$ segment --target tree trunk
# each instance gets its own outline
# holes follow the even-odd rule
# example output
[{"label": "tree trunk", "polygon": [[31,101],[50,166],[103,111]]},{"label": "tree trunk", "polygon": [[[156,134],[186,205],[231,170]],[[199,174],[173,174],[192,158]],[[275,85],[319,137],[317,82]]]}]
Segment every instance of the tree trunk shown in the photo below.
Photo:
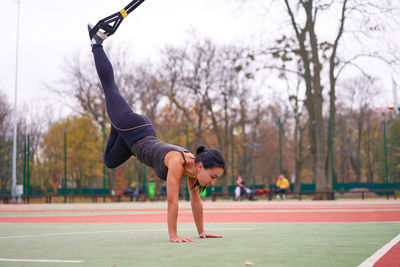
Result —
[{"label": "tree trunk", "polygon": [[303,135],[299,120],[300,119],[296,118],[295,133],[295,142],[294,146],[295,150],[295,178],[294,191],[295,191],[299,192],[301,188],[301,174],[303,166],[304,159],[303,158]]},{"label": "tree trunk", "polygon": [[[312,0],[300,2],[306,14],[306,24],[304,28],[300,30],[288,1],[284,0],[291,20],[292,26],[295,32],[300,47],[299,52],[304,69],[304,79],[306,87],[306,98],[305,103],[309,116],[310,138],[311,150],[313,157],[313,166],[314,178],[316,185],[316,191],[321,192],[315,195],[313,199],[328,199],[328,192],[331,187],[326,178],[325,167],[325,143],[324,132],[325,127],[322,113],[323,101],[321,81],[320,75],[321,67],[319,60],[318,44],[316,35],[314,30],[316,19],[313,12],[313,4]],[[309,42],[307,46],[307,35],[309,38]],[[307,47],[311,48],[310,52]]]},{"label": "tree trunk", "polygon": [[328,192],[331,188],[331,184],[328,182],[325,171],[325,131],[324,122],[322,116],[322,97],[318,104],[317,108],[319,111],[312,122],[315,122],[313,127],[314,131],[314,141],[313,139],[315,149],[314,160],[314,176],[316,184],[316,190],[317,192],[314,197],[315,200],[324,200],[328,199]]},{"label": "tree trunk", "polygon": [[334,73],[337,66],[337,58],[336,60],[337,53],[337,49],[344,30],[344,25],[346,17],[345,15],[347,3],[347,0],[343,1],[340,24],[336,38],[333,44],[332,51],[329,62],[329,77],[330,85],[329,100],[330,102],[329,117],[331,125],[331,134],[328,130],[327,146],[326,165],[325,164],[327,179],[329,179],[330,183],[333,183],[334,177],[332,177],[332,173],[329,171],[332,163],[330,162],[333,161],[334,163],[334,158],[331,158],[330,148],[329,147],[330,145],[329,134],[332,139],[332,150],[334,146],[335,129],[336,121],[336,103],[335,105],[336,97],[336,82],[337,78]]}]

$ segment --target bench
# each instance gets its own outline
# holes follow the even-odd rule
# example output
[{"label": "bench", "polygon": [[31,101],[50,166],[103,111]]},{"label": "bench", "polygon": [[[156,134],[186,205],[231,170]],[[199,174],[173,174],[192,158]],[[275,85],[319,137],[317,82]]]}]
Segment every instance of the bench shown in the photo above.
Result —
[{"label": "bench", "polygon": [[[329,194],[331,200],[334,200],[336,195],[337,194],[342,193],[340,194],[350,193],[355,194],[359,194],[362,200],[364,200],[367,193],[381,193],[386,194],[386,198],[389,200],[390,199],[390,195],[394,195],[393,196],[396,201],[397,198],[395,189],[386,189],[382,190],[364,190],[360,191],[342,190],[338,190],[323,192],[311,191],[313,190],[307,191],[290,191],[286,192],[287,197],[289,195],[299,198],[297,199],[301,201],[303,196],[312,196],[317,193],[325,194]],[[271,201],[275,193],[271,191],[266,193],[269,201],[270,200]]]}]

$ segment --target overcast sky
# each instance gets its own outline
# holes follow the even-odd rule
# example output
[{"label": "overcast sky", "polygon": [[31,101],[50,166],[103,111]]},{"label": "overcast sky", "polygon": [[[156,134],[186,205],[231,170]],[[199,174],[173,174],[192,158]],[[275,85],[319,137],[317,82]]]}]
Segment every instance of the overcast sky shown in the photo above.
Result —
[{"label": "overcast sky", "polygon": [[[77,52],[85,55],[90,49],[86,26],[88,22],[95,24],[98,20],[112,14],[128,4],[131,0],[20,0],[20,25],[18,83],[18,106],[20,110],[23,106],[36,107],[52,104],[52,96],[43,88],[45,83],[50,84],[62,78],[62,67],[66,58]],[[190,29],[195,29],[201,36],[208,37],[219,43],[248,43],[257,42],[263,33],[276,31],[279,27],[279,14],[272,12],[266,17],[259,15],[262,9],[243,7],[226,0],[203,0],[199,1],[187,0],[146,0],[143,4],[126,18],[117,31],[110,39],[114,42],[128,45],[133,50],[132,54],[137,55],[143,59],[155,56],[164,44],[180,44],[188,38]],[[1,0],[0,21],[2,26],[0,46],[0,90],[6,93],[10,102],[14,104],[16,43],[17,5],[16,0]],[[391,93],[389,98],[378,99],[384,104],[391,105]],[[389,78],[384,76],[386,85],[390,85]]]},{"label": "overcast sky", "polygon": [[[17,101],[19,108],[26,104],[30,106],[39,104],[52,103],[48,93],[43,88],[43,84],[59,80],[62,75],[62,67],[66,58],[79,51],[83,54],[87,53],[90,49],[86,25],[89,21],[94,24],[99,20],[120,10],[130,2],[129,0],[32,0],[21,0],[20,9],[19,72]],[[195,29],[202,35],[210,37],[217,41],[228,43],[251,38],[252,32],[248,27],[253,28],[258,24],[250,14],[241,14],[226,4],[226,0],[205,0],[199,1],[177,0],[170,1],[160,0],[147,0],[124,20],[116,33],[112,36],[113,42],[128,43],[134,54],[144,58],[154,56],[164,44],[182,43],[187,36],[190,29]],[[0,90],[5,91],[10,102],[14,104],[14,97],[17,19],[17,0],[2,0],[2,7],[0,11],[0,24],[2,28],[0,47]]]}]

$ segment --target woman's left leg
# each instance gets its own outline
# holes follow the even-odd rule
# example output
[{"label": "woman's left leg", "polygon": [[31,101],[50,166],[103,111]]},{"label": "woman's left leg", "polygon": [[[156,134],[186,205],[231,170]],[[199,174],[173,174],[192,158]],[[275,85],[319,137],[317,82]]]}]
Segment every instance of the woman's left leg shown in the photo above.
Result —
[{"label": "woman's left leg", "polygon": [[104,156],[104,161],[105,165],[109,168],[115,168],[117,167],[129,159],[132,155],[132,154],[129,148],[121,136],[112,125],[111,128],[109,137],[105,151]]}]

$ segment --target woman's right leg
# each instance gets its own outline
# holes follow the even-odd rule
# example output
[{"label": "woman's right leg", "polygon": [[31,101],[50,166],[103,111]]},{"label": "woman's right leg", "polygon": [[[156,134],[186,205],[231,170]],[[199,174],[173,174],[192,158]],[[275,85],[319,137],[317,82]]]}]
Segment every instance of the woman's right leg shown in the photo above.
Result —
[{"label": "woman's right leg", "polygon": [[146,136],[151,135],[155,136],[155,132],[151,123],[147,118],[134,112],[121,95],[116,85],[114,78],[114,74],[112,65],[100,44],[94,44],[92,47],[96,69],[102,85],[105,96],[107,113],[110,119],[112,125],[126,144],[129,149],[136,141]]},{"label": "woman's right leg", "polygon": [[131,108],[127,103],[120,93],[115,83],[114,76],[113,68],[111,63],[107,57],[101,45],[93,45],[93,51],[96,69],[102,85],[106,100],[106,106],[108,115],[112,123],[116,129],[121,131],[128,130],[133,127],[146,123],[141,116],[133,112]]}]

